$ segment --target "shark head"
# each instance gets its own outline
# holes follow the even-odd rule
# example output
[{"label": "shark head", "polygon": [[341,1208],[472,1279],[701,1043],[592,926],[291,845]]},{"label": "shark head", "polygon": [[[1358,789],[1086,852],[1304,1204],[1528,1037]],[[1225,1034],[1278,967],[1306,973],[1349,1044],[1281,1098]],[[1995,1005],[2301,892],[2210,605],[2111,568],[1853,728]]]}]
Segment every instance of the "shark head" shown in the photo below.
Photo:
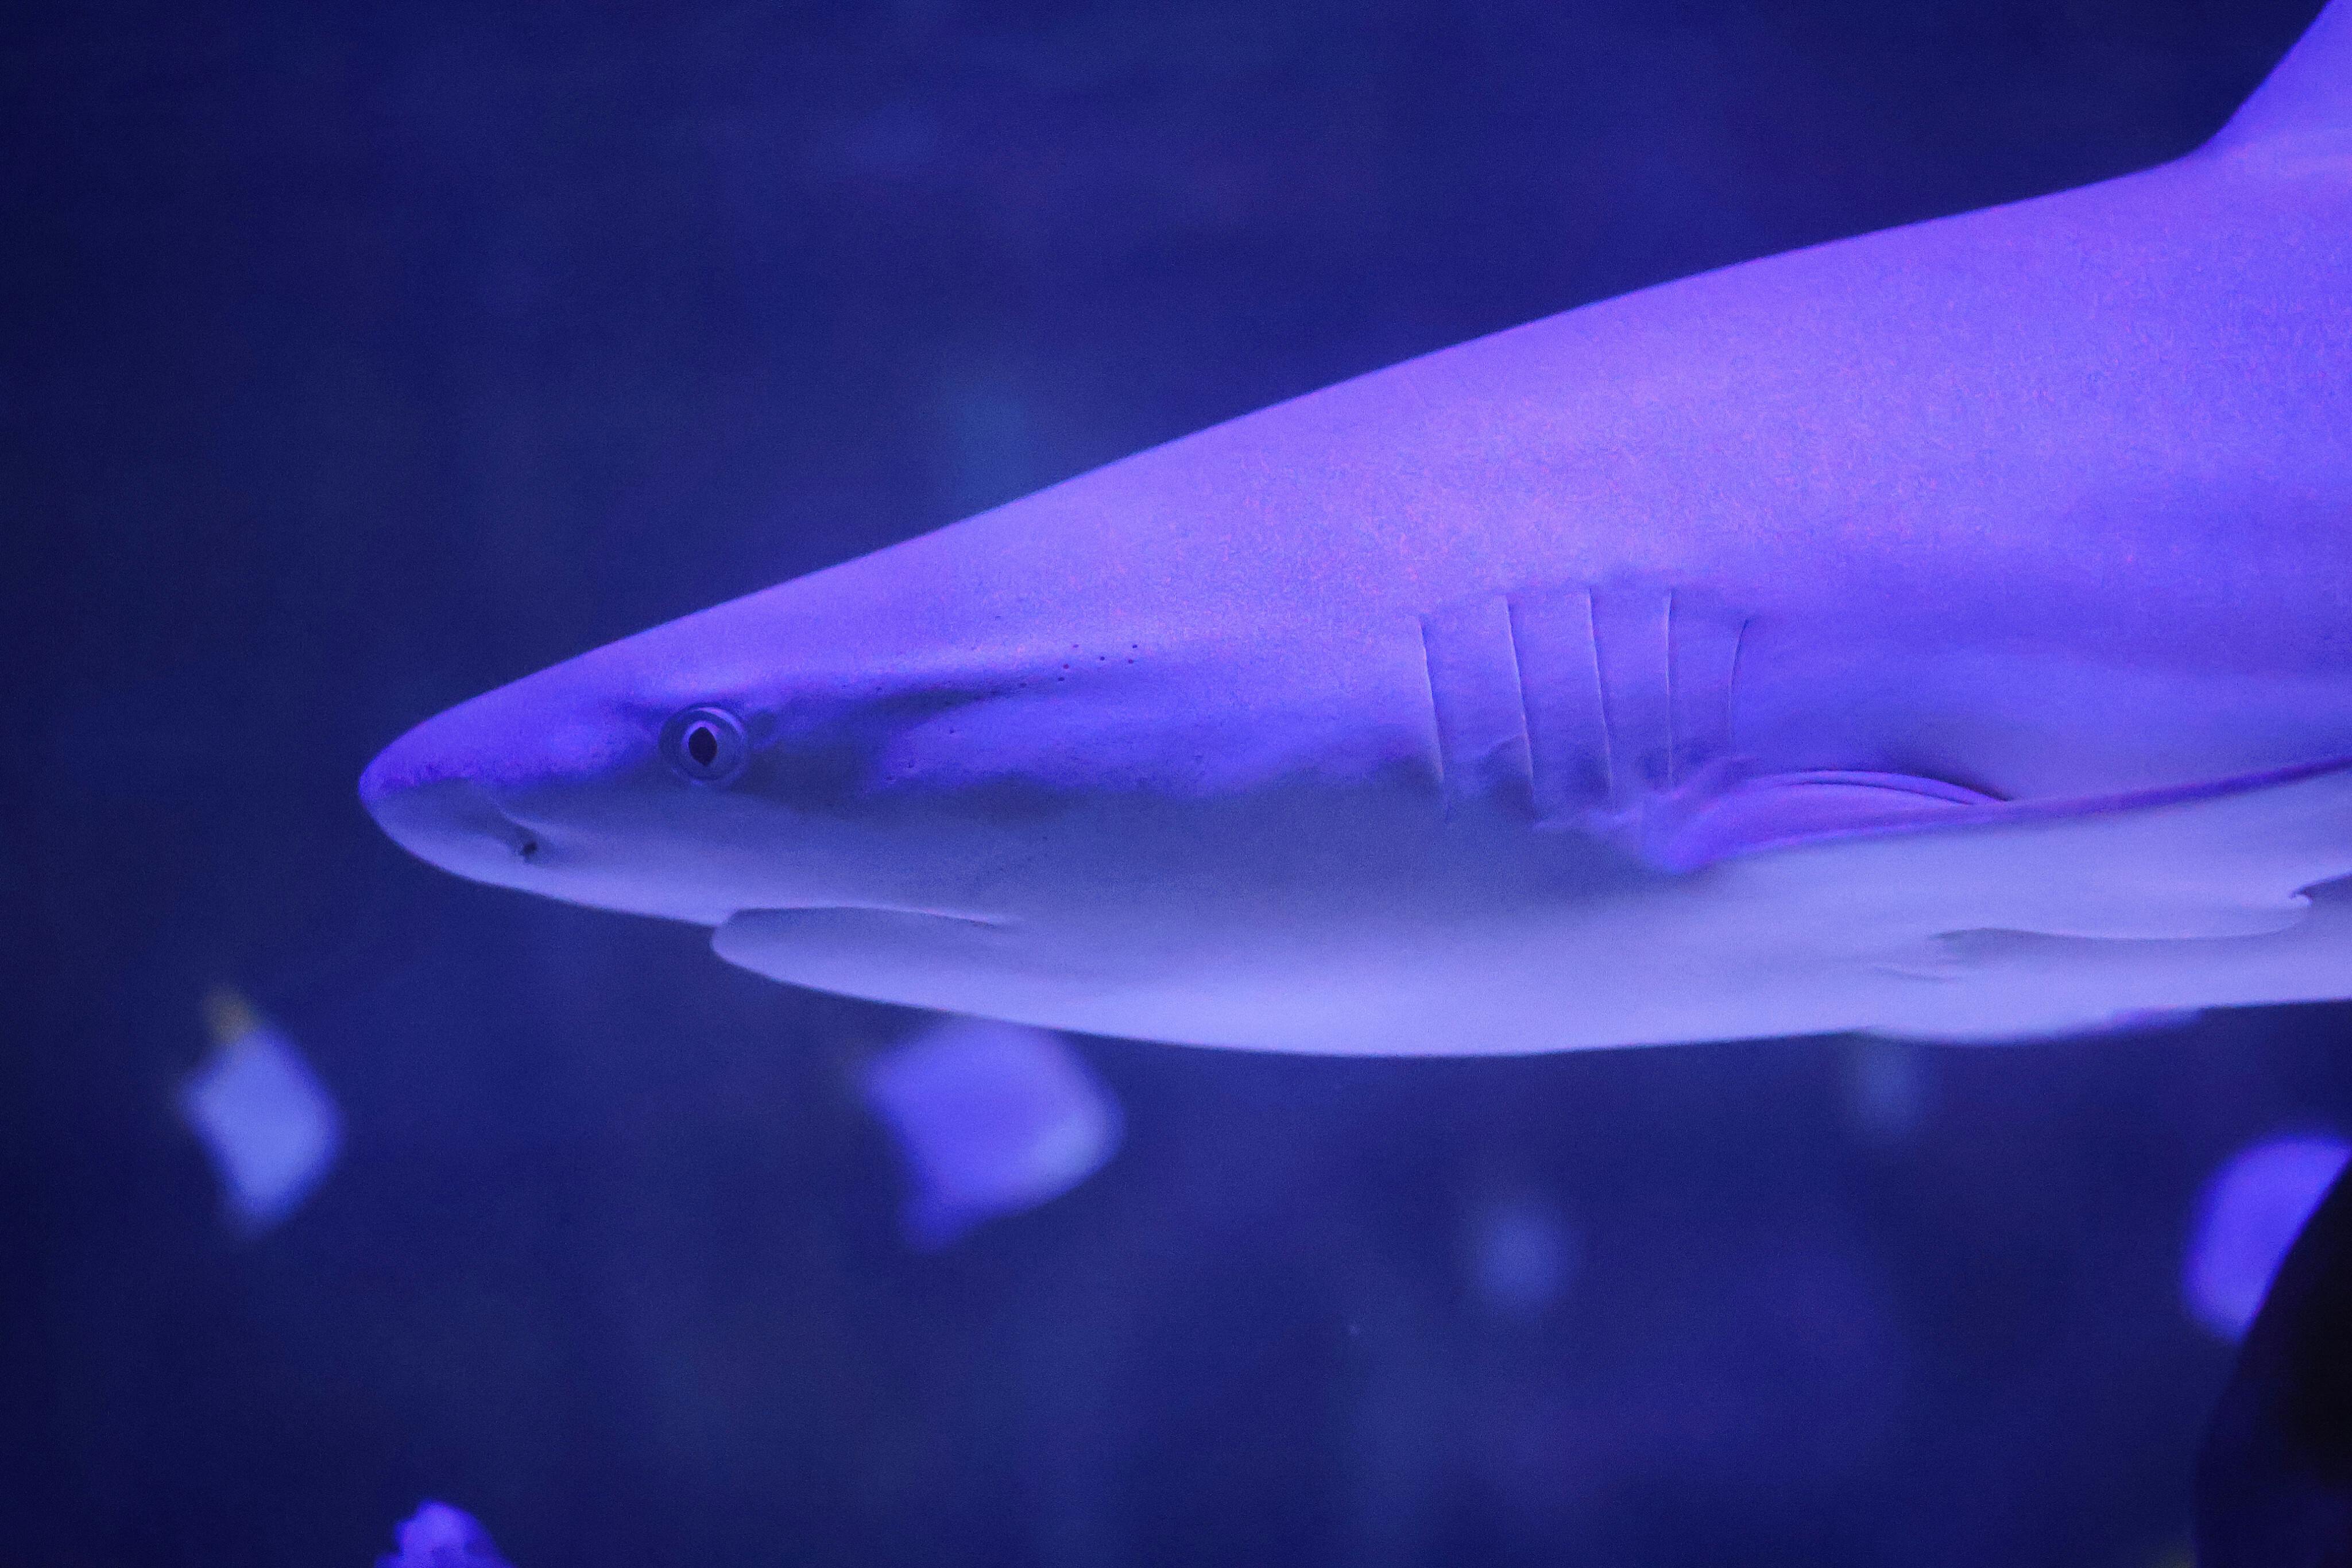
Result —
[{"label": "shark head", "polygon": [[848,802],[856,796],[856,738],[867,705],[781,670],[749,671],[724,654],[730,646],[774,644],[774,604],[755,597],[593,652],[480,695],[422,723],[384,750],[361,778],[362,800],[393,839],[427,862],[468,878],[595,907],[716,925],[740,907],[907,897],[881,841],[866,842]]},{"label": "shark head", "polygon": [[1066,1026],[1195,1037],[1223,1032],[1194,1015],[1240,990],[1255,995],[1296,988],[1298,970],[1366,946],[1338,929],[1405,901],[1361,896],[1381,881],[1419,881],[1436,822],[1426,685],[1409,616],[1379,636],[1161,601],[1155,610],[1109,586],[1041,583],[1027,560],[1055,553],[1056,504],[1005,511],[688,616],[539,672],[430,718],[386,747],[362,777],[361,799],[390,837],[422,859],[469,879],[596,907],[714,926],[719,954],[766,974],[852,994]]}]

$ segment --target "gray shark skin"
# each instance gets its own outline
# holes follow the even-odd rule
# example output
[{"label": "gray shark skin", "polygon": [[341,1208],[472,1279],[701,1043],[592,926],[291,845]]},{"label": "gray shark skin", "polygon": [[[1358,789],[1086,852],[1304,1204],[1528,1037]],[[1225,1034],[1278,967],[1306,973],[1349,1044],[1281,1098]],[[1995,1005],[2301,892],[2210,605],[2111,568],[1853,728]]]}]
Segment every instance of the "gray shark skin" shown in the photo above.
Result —
[{"label": "gray shark skin", "polygon": [[1276,1050],[1431,1054],[1517,1051],[1861,1030],[1986,1039],[2067,1032],[2154,1010],[2352,996],[2352,0],[2336,0],[2220,138],[2182,161],[2088,188],[1766,258],[1581,308],[1370,374],[1143,453],[959,524],[602,647],[430,718],[371,764],[362,799],[395,841],[457,874],[581,904],[706,924],[720,957],[784,981],[880,999],[1106,1034]]}]

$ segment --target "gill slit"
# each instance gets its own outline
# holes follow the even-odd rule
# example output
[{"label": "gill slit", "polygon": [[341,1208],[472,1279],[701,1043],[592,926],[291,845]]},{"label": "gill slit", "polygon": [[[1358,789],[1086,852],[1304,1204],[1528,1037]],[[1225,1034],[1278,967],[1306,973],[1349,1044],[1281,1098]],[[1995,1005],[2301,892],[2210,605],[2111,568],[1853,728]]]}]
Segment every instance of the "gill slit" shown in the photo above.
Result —
[{"label": "gill slit", "polygon": [[1665,593],[1663,630],[1666,732],[1665,787],[1669,793],[1677,787],[1681,772],[1676,720],[1675,659],[1675,591],[1670,587]]},{"label": "gill slit", "polygon": [[1591,661],[1593,685],[1599,706],[1601,757],[1609,808],[1615,809],[1622,795],[1613,757],[1614,719],[1600,643],[1597,599],[1592,589],[1588,586],[1582,590],[1587,608],[1586,645]]},{"label": "gill slit", "polygon": [[1724,697],[1723,742],[1725,758],[1735,758],[1739,756],[1736,734],[1738,685],[1742,665],[1746,635],[1753,618],[1743,616],[1735,633],[1734,643]]},{"label": "gill slit", "polygon": [[[1429,629],[1427,616],[1416,616],[1415,622],[1423,654],[1423,671],[1424,685],[1429,700],[1431,750],[1435,761],[1436,779],[1441,801],[1445,801],[1447,767],[1443,721],[1435,691],[1434,671],[1429,642]],[[1451,815],[1450,805],[1445,814]]]},{"label": "gill slit", "polygon": [[1529,697],[1520,644],[1519,614],[1517,600],[1507,597],[1505,601],[1507,641],[1513,666],[1511,674],[1521,718],[1522,741],[1528,752],[1528,786],[1531,801],[1538,799],[1535,773],[1534,716],[1528,706]]}]

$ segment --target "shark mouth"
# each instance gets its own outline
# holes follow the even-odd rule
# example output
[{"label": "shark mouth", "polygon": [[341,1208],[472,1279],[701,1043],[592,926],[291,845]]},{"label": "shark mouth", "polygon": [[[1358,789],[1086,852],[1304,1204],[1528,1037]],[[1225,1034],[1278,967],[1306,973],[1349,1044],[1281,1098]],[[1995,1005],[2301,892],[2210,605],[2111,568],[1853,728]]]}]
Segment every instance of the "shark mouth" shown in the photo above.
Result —
[{"label": "shark mouth", "polygon": [[875,915],[918,921],[931,921],[992,929],[1006,928],[1017,923],[1006,917],[964,911],[879,903],[852,903],[830,902],[738,909],[719,925],[722,930],[740,922],[756,924],[837,915]]}]

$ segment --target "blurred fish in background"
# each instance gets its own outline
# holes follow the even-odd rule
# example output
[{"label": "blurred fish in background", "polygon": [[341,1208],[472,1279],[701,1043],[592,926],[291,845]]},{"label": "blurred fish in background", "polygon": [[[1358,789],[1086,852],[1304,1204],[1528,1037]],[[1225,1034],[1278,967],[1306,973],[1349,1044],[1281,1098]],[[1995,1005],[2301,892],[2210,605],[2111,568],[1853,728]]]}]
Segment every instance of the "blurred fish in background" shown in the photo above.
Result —
[{"label": "blurred fish in background", "polygon": [[986,1220],[1034,1209],[1077,1186],[1111,1158],[1122,1138],[1123,1120],[1118,1104],[1077,1052],[1055,1033],[1013,1025],[955,1017],[869,1059],[859,1073],[865,1102],[890,1130],[905,1162],[908,1191],[901,1213],[904,1238],[919,1250],[945,1247]]},{"label": "blurred fish in background", "polygon": [[1472,1296],[1480,1307],[1496,1318],[1522,1320],[1538,1317],[1559,1300],[1573,1280],[1578,1258],[1577,1238],[1557,1203],[1540,1192],[1518,1187],[1484,1194],[1470,1206],[1465,1225],[1467,1273]]},{"label": "blurred fish in background", "polygon": [[1916,1135],[1932,1103],[1934,1084],[1927,1046],[1920,1041],[1874,1035],[1857,1035],[1851,1040],[1844,1059],[1846,1092],[1850,1120],[1856,1132],[1873,1146],[1890,1147],[1908,1143]]},{"label": "blurred fish in background", "polygon": [[499,1554],[488,1532],[473,1517],[449,1505],[428,1500],[397,1529],[398,1552],[378,1559],[377,1568],[511,1568]]},{"label": "blurred fish in background", "polygon": [[205,999],[205,1016],[214,1050],[179,1088],[179,1113],[207,1148],[221,1181],[226,1214],[234,1228],[256,1236],[277,1226],[299,1208],[334,1164],[341,1144],[341,1119],[335,1102],[290,1039],[259,1015],[239,992],[219,987]]},{"label": "blurred fish in background", "polygon": [[2334,1136],[2271,1137],[2241,1150],[2211,1177],[2201,1195],[2183,1277],[2184,1300],[2192,1317],[2218,1338],[2235,1343],[2247,1333],[2284,1257],[2352,1155],[2352,1145]]},{"label": "blurred fish in background", "polygon": [[[2352,1183],[2338,1175],[2277,1267],[2201,1446],[2196,1477],[2198,1568],[2352,1568]],[[2235,1161],[2221,1177],[2264,1196],[2249,1205],[2270,1217],[2288,1212],[2305,1195],[2305,1181],[2323,1167],[2343,1168],[2342,1147],[2315,1140],[2268,1145]]]}]

